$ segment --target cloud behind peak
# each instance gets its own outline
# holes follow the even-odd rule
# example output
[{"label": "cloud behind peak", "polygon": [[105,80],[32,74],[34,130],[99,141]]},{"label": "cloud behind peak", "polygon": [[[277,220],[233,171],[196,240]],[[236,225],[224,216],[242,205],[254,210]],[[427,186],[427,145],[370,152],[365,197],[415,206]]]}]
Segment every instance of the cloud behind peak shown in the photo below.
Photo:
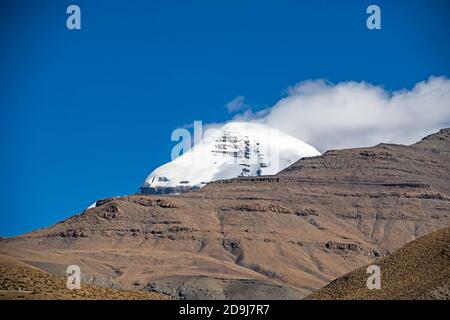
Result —
[{"label": "cloud behind peak", "polygon": [[429,79],[418,83],[410,90],[406,89],[390,92],[381,87],[364,82],[357,82],[351,81],[334,84],[321,79],[304,81],[288,89],[288,95],[279,101],[271,108],[255,113],[248,110],[241,114],[236,115],[234,119],[262,122],[286,132],[316,147],[321,151],[332,149],[367,146],[375,145],[381,142],[408,144],[414,143],[424,136],[445,127],[450,126],[450,80],[445,77],[430,77]]}]

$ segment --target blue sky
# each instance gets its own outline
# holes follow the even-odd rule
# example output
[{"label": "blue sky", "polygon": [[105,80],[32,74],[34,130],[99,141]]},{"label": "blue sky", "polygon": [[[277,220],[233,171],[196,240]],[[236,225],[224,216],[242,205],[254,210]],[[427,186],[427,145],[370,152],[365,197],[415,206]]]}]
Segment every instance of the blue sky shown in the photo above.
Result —
[{"label": "blue sky", "polygon": [[[81,211],[96,200],[104,197],[134,193],[150,171],[170,160],[172,130],[197,120],[207,123],[230,120],[225,104],[239,95],[245,96],[245,102],[258,110],[272,105],[282,97],[287,87],[303,80],[322,78],[332,81],[362,80],[393,90],[408,88],[432,75],[450,76],[450,6],[448,1],[365,1],[361,0],[323,1],[264,1],[132,1],[118,0],[30,1],[2,1],[0,8],[0,144],[1,149],[0,172],[2,179],[0,186],[0,236],[11,236],[49,225]],[[382,11],[382,30],[370,31],[365,27],[366,9],[369,4],[378,4]],[[80,5],[82,13],[82,31],[69,31],[66,27],[66,9],[69,4]]]}]

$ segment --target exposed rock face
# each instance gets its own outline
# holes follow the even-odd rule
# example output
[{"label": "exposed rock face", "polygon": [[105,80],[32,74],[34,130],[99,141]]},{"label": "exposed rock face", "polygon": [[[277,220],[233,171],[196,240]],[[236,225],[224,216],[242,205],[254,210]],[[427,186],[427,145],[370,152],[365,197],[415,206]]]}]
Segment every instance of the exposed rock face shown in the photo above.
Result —
[{"label": "exposed rock face", "polygon": [[151,195],[153,194],[160,195],[171,194],[175,195],[193,190],[196,190],[201,188],[197,186],[183,186],[179,185],[181,186],[169,187],[147,186],[141,186],[139,189],[138,193],[141,194],[147,194]]},{"label": "exposed rock face", "polygon": [[182,300],[187,299],[191,300],[198,299],[230,300],[247,299],[251,300],[262,299],[267,299],[267,297],[276,297],[276,299],[286,299],[293,300],[301,298],[299,294],[296,290],[277,284],[272,281],[251,279],[236,279],[218,278],[202,276],[171,276],[173,277],[162,278],[150,283],[144,290],[152,292],[160,292]]},{"label": "exposed rock face", "polygon": [[330,151],[321,156],[303,159],[275,176],[240,178],[214,182],[201,189],[176,196],[154,196],[140,195],[112,198],[97,202],[97,206],[53,226],[0,242],[0,253],[16,257],[27,263],[53,273],[59,273],[70,264],[78,264],[85,275],[93,279],[93,283],[169,293],[178,298],[188,299],[207,298],[301,298],[342,275],[373,260],[386,255],[418,237],[450,225],[450,129],[445,129],[411,146],[381,144],[375,147]]}]

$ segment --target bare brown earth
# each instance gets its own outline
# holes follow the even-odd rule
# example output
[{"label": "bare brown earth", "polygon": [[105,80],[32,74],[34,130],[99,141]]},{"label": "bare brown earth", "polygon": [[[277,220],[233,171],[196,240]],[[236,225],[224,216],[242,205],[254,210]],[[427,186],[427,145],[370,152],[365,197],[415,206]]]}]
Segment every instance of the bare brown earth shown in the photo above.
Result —
[{"label": "bare brown earth", "polygon": [[307,299],[392,299],[450,299],[450,228],[444,228],[409,243],[391,255],[376,262],[381,271],[381,288],[369,290],[366,285],[368,275],[366,265],[339,278],[320,290],[307,297]]},{"label": "bare brown earth", "polygon": [[102,300],[108,299],[117,300],[168,300],[169,296],[150,292],[109,289],[93,285],[86,284],[82,284],[80,289],[73,290],[69,290],[66,285],[66,278],[50,274],[20,262],[13,258],[0,255],[0,300],[85,300],[89,299]]},{"label": "bare brown earth", "polygon": [[0,241],[0,253],[54,274],[64,274],[67,265],[75,264],[80,265],[85,282],[109,287],[161,292],[182,299],[258,299],[300,299],[346,273],[388,254],[419,237],[450,225],[450,129],[445,129],[411,146],[382,144],[372,147],[327,152],[323,156],[303,159],[277,175],[213,182],[199,190],[176,196],[152,196],[136,195],[100,200],[97,206],[50,227],[32,232],[21,236]]}]

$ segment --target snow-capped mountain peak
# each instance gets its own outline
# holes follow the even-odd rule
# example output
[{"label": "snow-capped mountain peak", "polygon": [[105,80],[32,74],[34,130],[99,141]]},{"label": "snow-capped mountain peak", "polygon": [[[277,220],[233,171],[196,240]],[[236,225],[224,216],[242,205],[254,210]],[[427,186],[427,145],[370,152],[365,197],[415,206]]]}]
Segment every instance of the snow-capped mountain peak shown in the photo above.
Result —
[{"label": "snow-capped mountain peak", "polygon": [[231,122],[218,129],[208,130],[200,142],[179,157],[153,171],[146,179],[140,189],[140,193],[177,193],[196,188],[200,188],[212,181],[233,178],[241,176],[254,176],[275,174],[304,157],[321,155],[315,148],[285,133],[262,124],[238,122]]}]

